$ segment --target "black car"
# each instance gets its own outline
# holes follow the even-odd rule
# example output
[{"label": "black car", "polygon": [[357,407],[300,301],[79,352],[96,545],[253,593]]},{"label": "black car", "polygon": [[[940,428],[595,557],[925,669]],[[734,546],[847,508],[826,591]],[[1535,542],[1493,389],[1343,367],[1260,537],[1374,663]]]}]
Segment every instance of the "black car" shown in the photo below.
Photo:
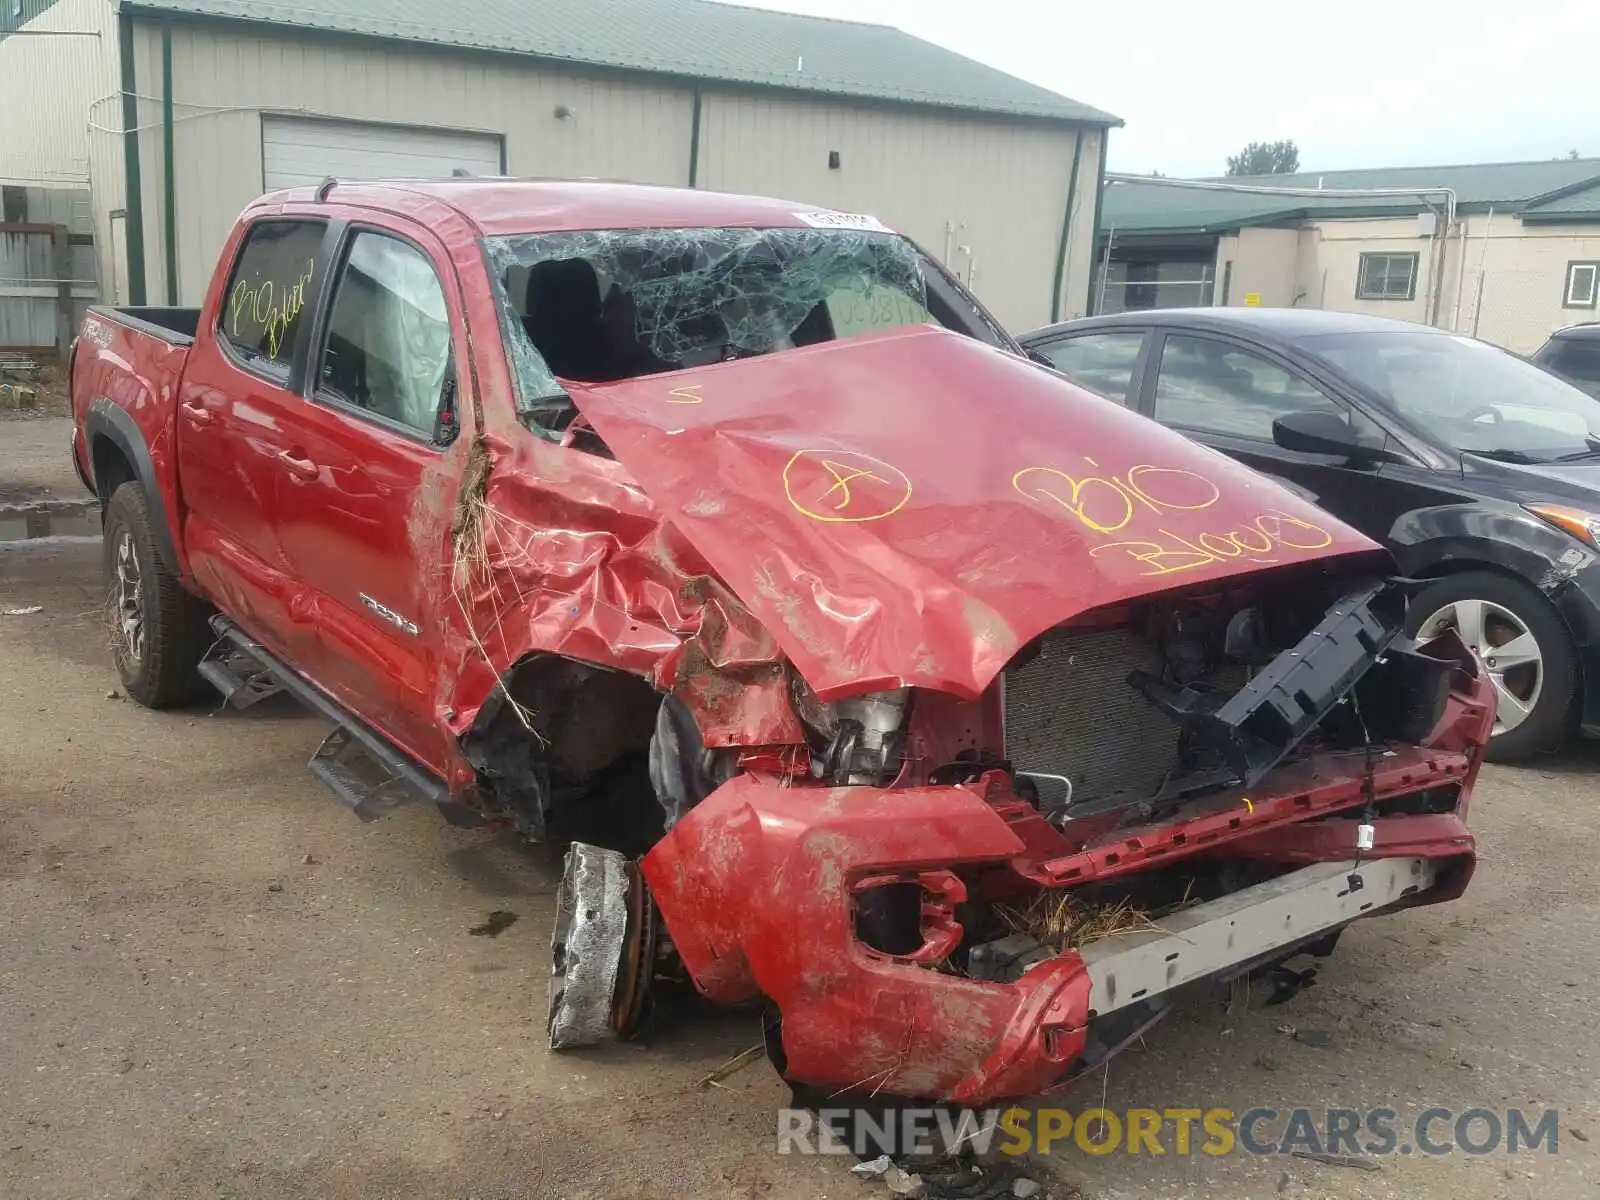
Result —
[{"label": "black car", "polygon": [[1415,324],[1367,316],[1295,309],[1194,308],[1120,313],[1053,325],[1020,338],[1031,356],[1093,391],[1152,417],[1285,483],[1393,551],[1405,575],[1431,580],[1412,601],[1411,633],[1427,636],[1452,627],[1477,651],[1495,683],[1500,709],[1488,756],[1499,761],[1517,760],[1557,745],[1574,726],[1600,735],[1600,401],[1528,362],[1480,341]]},{"label": "black car", "polygon": [[1592,396],[1600,399],[1600,323],[1591,322],[1569,326],[1556,331],[1531,358],[1535,364],[1565,379]]}]

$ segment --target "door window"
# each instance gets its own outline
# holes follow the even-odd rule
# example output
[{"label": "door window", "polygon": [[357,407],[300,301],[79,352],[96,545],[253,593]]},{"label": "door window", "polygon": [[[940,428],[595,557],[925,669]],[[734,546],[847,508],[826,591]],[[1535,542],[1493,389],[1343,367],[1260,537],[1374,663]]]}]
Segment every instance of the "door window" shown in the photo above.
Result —
[{"label": "door window", "polygon": [[1593,394],[1600,394],[1600,338],[1587,340],[1577,339],[1556,340],[1541,358],[1542,365]]},{"label": "door window", "polygon": [[1257,354],[1219,340],[1171,334],[1165,339],[1157,379],[1154,416],[1161,422],[1203,432],[1272,441],[1272,421],[1289,413],[1316,411],[1332,412],[1349,421],[1349,410],[1300,377]]},{"label": "door window", "polygon": [[304,307],[311,297],[322,266],[319,255],[326,230],[324,221],[261,221],[250,228],[239,252],[220,315],[220,333],[224,345],[253,370],[286,381]]},{"label": "door window", "polygon": [[338,279],[329,319],[327,337],[316,375],[318,394],[433,439],[439,431],[441,402],[454,385],[449,314],[442,286],[430,260],[413,245],[382,233],[357,232]]},{"label": "door window", "polygon": [[1039,352],[1062,374],[1074,382],[1105,397],[1126,405],[1135,367],[1144,338],[1143,332],[1124,331],[1081,334],[1038,347]]}]

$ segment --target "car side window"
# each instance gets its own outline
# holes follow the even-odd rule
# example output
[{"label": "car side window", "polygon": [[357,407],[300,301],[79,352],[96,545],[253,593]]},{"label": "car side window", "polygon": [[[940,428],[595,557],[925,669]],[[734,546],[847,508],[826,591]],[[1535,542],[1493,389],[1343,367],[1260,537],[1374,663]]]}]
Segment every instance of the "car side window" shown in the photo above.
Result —
[{"label": "car side window", "polygon": [[397,238],[369,230],[356,233],[338,276],[324,343],[315,376],[318,396],[355,408],[431,439],[453,430],[454,412],[445,405],[453,395],[455,382],[451,348],[451,327],[444,291],[432,264],[422,250]]},{"label": "car side window", "polygon": [[1555,341],[1542,358],[1544,365],[1553,372],[1592,392],[1600,388],[1600,339],[1586,340],[1571,339]]},{"label": "car side window", "polygon": [[1126,405],[1135,368],[1145,335],[1137,331],[1110,331],[1075,335],[1038,347],[1038,351],[1062,374],[1075,383],[1102,396]]},{"label": "car side window", "polygon": [[250,368],[280,380],[286,380],[304,308],[313,295],[314,284],[323,267],[320,256],[327,223],[308,220],[268,220],[252,225],[241,245],[219,316],[219,333],[226,346]]},{"label": "car side window", "polygon": [[1187,429],[1266,441],[1273,440],[1272,423],[1277,418],[1293,412],[1331,412],[1349,422],[1352,412],[1306,380],[1262,356],[1224,341],[1171,333],[1165,339],[1157,375],[1154,414],[1157,421]]}]

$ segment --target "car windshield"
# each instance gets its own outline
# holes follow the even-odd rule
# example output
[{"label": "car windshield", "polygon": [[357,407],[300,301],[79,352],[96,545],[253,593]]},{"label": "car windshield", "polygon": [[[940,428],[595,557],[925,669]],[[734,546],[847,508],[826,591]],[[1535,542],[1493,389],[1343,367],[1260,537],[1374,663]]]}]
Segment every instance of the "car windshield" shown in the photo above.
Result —
[{"label": "car windshield", "polygon": [[1421,331],[1321,335],[1303,340],[1305,349],[1373,392],[1398,414],[1459,450],[1512,462],[1533,463],[1600,455],[1600,401],[1522,359],[1483,342],[1466,337]]},{"label": "car windshield", "polygon": [[[982,335],[986,323],[975,307],[961,312],[961,297],[908,240],[888,232],[831,228],[702,228],[576,232],[487,238],[484,247],[500,301],[503,329],[523,414],[545,433],[564,428],[573,411],[560,380],[582,383],[608,382],[755,356],[906,324],[932,323]],[[994,329],[988,341],[1005,337]]]}]

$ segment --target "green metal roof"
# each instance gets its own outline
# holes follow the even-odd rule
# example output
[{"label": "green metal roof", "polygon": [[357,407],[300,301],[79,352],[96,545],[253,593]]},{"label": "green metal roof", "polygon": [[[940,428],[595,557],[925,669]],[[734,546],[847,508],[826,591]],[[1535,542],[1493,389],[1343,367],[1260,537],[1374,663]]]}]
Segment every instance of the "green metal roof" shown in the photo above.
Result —
[{"label": "green metal roof", "polygon": [[[1462,211],[1496,210],[1525,213],[1527,219],[1571,219],[1598,210],[1584,205],[1600,205],[1600,158],[1514,163],[1338,171],[1219,178],[1201,181],[1240,187],[1320,189],[1403,188],[1451,188]],[[1341,196],[1268,195],[1257,192],[1185,188],[1158,177],[1131,179],[1124,177],[1107,181],[1102,226],[1130,234],[1216,233],[1248,226],[1292,223],[1312,217],[1322,218],[1403,215],[1424,211],[1425,198],[1400,195],[1359,197]]]},{"label": "green metal roof", "polygon": [[1118,126],[1120,119],[890,27],[753,9],[703,0],[340,0],[120,0],[125,12],[205,17],[532,56],[549,61],[958,110]]},{"label": "green metal roof", "polygon": [[1583,187],[1558,194],[1532,204],[1522,212],[1522,219],[1526,222],[1591,222],[1600,223],[1600,180],[1595,180]]}]

